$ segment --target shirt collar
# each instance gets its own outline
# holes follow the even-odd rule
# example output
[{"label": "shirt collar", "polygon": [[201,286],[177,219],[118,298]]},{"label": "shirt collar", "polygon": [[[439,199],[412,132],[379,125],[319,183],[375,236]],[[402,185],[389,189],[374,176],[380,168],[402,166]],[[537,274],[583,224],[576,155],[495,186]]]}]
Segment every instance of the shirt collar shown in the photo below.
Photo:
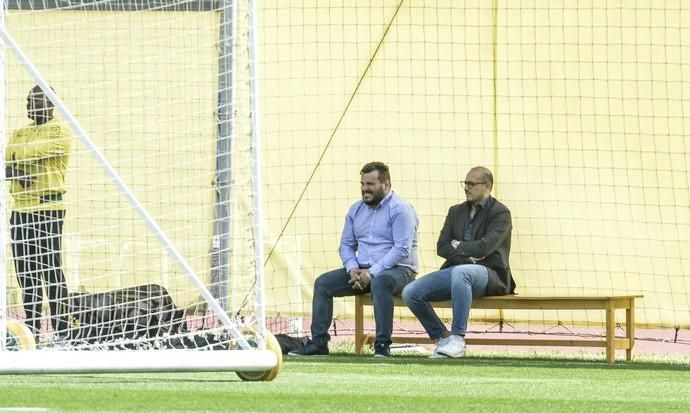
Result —
[{"label": "shirt collar", "polygon": [[486,205],[491,197],[490,195],[488,196],[478,203],[476,205],[482,209],[483,209],[487,206]]}]

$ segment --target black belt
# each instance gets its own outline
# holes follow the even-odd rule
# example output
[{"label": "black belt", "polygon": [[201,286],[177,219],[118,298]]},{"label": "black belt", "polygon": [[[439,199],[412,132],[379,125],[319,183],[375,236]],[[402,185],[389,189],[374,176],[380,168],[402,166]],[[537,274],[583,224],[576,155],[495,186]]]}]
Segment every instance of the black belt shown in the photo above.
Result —
[{"label": "black belt", "polygon": [[56,193],[52,194],[40,195],[40,203],[52,202],[57,201],[62,201],[63,197],[61,193]]}]

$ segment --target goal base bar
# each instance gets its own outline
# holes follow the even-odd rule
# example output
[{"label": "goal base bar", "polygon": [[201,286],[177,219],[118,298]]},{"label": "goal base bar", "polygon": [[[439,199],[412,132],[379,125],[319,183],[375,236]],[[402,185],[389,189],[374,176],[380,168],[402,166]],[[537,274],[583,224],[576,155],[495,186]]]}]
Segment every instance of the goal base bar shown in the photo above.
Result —
[{"label": "goal base bar", "polygon": [[206,351],[176,350],[135,351],[111,351],[107,352],[89,351],[43,350],[0,353],[0,374],[35,374],[82,373],[127,373],[150,372],[193,372],[216,371],[266,371],[275,367],[278,361],[276,355],[271,350],[254,350]]}]

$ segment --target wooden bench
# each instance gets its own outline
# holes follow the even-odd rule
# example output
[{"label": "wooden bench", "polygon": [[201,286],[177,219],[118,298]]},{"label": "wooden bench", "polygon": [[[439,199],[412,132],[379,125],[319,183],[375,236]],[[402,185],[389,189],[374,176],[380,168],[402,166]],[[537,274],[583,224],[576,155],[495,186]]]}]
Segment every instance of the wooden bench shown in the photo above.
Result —
[{"label": "wooden bench", "polygon": [[[502,338],[478,338],[470,337],[466,339],[467,344],[482,345],[513,345],[546,346],[590,347],[605,347],[607,363],[615,363],[615,350],[626,350],[626,360],[632,360],[635,335],[634,303],[636,298],[641,298],[641,295],[601,296],[578,297],[560,296],[536,296],[509,295],[486,297],[474,300],[472,305],[474,309],[513,310],[603,310],[606,314],[606,340],[562,339]],[[357,295],[355,301],[355,349],[357,354],[361,354],[364,344],[373,344],[374,336],[364,334],[364,306],[372,306],[371,295]],[[625,338],[615,336],[617,309],[625,309]],[[393,336],[392,341],[411,343],[431,343],[430,339],[423,337]],[[431,303],[436,308],[451,308],[450,301]],[[401,297],[395,297],[394,306],[399,307],[406,307]]]}]

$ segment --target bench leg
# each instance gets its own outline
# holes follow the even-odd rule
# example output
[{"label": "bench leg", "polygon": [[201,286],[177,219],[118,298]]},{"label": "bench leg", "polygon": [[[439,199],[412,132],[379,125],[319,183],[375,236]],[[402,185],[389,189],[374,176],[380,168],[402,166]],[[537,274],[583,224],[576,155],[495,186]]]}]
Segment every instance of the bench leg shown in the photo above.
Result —
[{"label": "bench leg", "polygon": [[626,350],[626,361],[632,361],[633,355],[633,351],[635,339],[635,330],[634,307],[634,299],[630,299],[630,301],[626,310],[626,336],[628,340],[628,344],[629,346]]},{"label": "bench leg", "polygon": [[613,302],[609,300],[607,303],[606,314],[606,357],[609,364],[615,363],[615,349],[614,345],[615,331],[615,307]]},{"label": "bench leg", "polygon": [[364,331],[363,310],[363,306],[361,300],[359,296],[355,296],[355,353],[361,356],[364,343]]}]

